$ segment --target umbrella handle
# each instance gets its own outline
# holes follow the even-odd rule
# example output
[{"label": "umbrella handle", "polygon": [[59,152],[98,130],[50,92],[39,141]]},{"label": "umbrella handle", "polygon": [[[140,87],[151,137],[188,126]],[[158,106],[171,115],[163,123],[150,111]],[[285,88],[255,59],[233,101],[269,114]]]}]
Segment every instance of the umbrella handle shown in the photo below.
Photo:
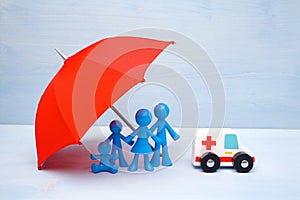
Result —
[{"label": "umbrella handle", "polygon": [[126,125],[133,131],[135,131],[135,128],[133,126],[121,113],[112,105],[110,108],[115,112]]}]

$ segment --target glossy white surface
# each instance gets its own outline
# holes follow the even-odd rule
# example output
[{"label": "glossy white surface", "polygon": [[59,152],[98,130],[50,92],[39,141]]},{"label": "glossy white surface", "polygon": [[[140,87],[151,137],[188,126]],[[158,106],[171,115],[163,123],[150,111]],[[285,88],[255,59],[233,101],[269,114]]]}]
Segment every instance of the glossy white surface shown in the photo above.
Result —
[{"label": "glossy white surface", "polygon": [[241,140],[245,146],[249,147],[256,155],[256,162],[253,170],[246,174],[237,173],[232,168],[221,169],[212,174],[203,173],[200,169],[193,167],[191,163],[191,148],[177,161],[173,167],[167,169],[163,169],[151,174],[132,174],[121,172],[114,175],[106,173],[94,174],[90,172],[89,152],[81,146],[71,146],[50,157],[45,166],[44,170],[38,171],[36,167],[36,158],[34,132],[34,126],[14,126],[0,125],[1,144],[0,157],[1,162],[0,169],[0,199],[120,199],[126,199],[131,200],[142,199],[226,199],[297,199],[300,194],[299,188],[300,182],[300,163],[298,158],[300,153],[300,130],[237,129]]}]

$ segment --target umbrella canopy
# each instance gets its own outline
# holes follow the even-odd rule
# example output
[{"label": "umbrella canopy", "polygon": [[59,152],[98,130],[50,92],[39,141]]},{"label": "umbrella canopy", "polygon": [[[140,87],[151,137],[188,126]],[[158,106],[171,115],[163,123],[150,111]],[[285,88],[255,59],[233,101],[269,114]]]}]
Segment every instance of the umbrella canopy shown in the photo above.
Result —
[{"label": "umbrella canopy", "polygon": [[101,40],[89,46],[72,56],[66,59],[62,67],[49,84],[42,96],[39,103],[36,115],[35,129],[36,144],[39,170],[47,158],[59,150],[71,144],[80,144],[80,140],[97,119],[115,102],[130,89],[138,83],[143,82],[145,72],[149,66],[160,53],[169,45],[174,42],[134,37],[114,37]]}]

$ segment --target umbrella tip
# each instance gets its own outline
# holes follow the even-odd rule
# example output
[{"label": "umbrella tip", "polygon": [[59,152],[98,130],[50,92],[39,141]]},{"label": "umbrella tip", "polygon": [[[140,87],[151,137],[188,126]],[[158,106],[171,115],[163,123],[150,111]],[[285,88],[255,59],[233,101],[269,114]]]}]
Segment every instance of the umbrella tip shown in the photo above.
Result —
[{"label": "umbrella tip", "polygon": [[68,57],[61,52],[61,51],[56,48],[55,49],[55,50],[63,60],[66,60],[67,58]]}]

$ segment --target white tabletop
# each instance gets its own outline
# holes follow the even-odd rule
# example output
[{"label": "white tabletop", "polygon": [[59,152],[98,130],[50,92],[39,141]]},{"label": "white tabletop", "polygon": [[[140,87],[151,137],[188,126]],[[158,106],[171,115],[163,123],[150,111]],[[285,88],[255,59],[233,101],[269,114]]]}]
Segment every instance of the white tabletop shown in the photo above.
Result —
[{"label": "white tabletop", "polygon": [[191,148],[170,168],[159,170],[155,173],[133,174],[122,172],[115,174],[104,173],[94,174],[90,172],[90,166],[92,162],[89,158],[90,153],[82,146],[75,145],[65,148],[49,158],[45,164],[45,169],[39,171],[36,167],[36,155],[34,133],[34,126],[28,126],[0,125],[1,143],[0,199],[120,199],[195,199],[286,199],[298,199],[300,195],[300,177],[299,173],[300,167],[299,157],[300,151],[300,130],[242,129],[237,129],[242,143],[254,152],[256,156],[256,162],[253,169],[249,173],[241,174],[230,168],[220,169],[215,173],[209,174],[204,172],[200,169],[193,167],[191,163]]}]

